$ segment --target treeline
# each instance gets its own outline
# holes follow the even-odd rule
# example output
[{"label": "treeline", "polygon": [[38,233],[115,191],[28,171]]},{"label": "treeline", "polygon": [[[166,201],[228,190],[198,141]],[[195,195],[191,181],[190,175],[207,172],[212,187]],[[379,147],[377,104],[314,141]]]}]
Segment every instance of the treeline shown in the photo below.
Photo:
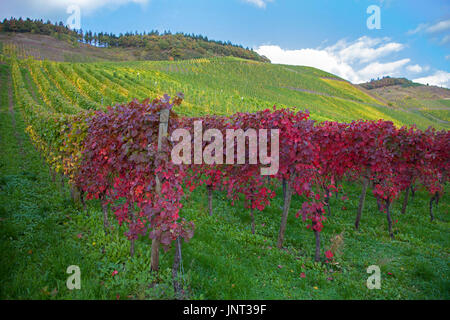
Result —
[{"label": "treeline", "polygon": [[173,34],[169,31],[160,32],[156,30],[140,33],[136,32],[134,33],[128,32],[117,35],[112,33],[77,30],[72,30],[66,26],[61,22],[53,24],[51,21],[44,22],[41,18],[40,20],[23,19],[10,18],[12,19],[5,19],[0,24],[0,32],[30,33],[54,36],[60,39],[64,36],[69,38],[68,40],[76,41],[100,47],[133,48],[138,48],[145,52],[142,56],[147,60],[179,60],[206,57],[221,56],[231,56],[263,62],[271,62],[267,58],[258,54],[251,49],[238,45],[233,44],[229,41],[225,42],[221,41],[211,40],[206,36],[191,34],[177,33]]},{"label": "treeline", "polygon": [[361,84],[362,87],[369,90],[379,88],[397,85],[401,85],[405,87],[413,86],[417,86],[421,84],[412,82],[412,81],[405,78],[394,78],[387,76],[386,76],[380,79],[373,79],[369,82]]}]

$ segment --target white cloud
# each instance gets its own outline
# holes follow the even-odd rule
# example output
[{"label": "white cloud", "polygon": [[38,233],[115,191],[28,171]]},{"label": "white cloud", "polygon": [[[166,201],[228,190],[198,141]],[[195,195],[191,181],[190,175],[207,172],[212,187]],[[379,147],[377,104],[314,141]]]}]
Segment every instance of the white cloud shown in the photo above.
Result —
[{"label": "white cloud", "polygon": [[450,88],[450,73],[445,71],[439,70],[432,75],[420,78],[414,79],[412,80],[415,82],[432,85],[440,86],[448,88]]},{"label": "white cloud", "polygon": [[409,59],[403,59],[395,61],[386,63],[374,62],[368,65],[362,69],[357,72],[361,77],[366,79],[371,78],[376,78],[386,76],[397,76],[402,67],[407,64],[412,60]]},{"label": "white cloud", "polygon": [[426,28],[426,32],[429,33],[433,33],[442,32],[450,29],[450,19],[446,20],[444,20],[437,23]]},{"label": "white cloud", "polygon": [[[78,5],[81,9],[86,11],[91,12],[103,7],[117,7],[129,3],[146,4],[149,0],[46,0],[46,5],[50,7],[59,8],[65,8],[71,5]],[[40,0],[36,2],[41,2]],[[37,1],[32,1],[35,2]]]},{"label": "white cloud", "polygon": [[335,74],[354,83],[358,83],[368,81],[371,79],[388,75],[393,76],[399,75],[404,66],[410,62],[410,59],[403,59],[395,61],[381,62],[377,60],[381,58],[397,52],[405,48],[401,43],[389,42],[389,38],[379,38],[361,37],[355,41],[349,42],[342,40],[331,46],[323,48],[308,48],[296,50],[286,50],[274,45],[264,45],[256,49],[256,52],[269,58],[273,63],[310,66]]},{"label": "white cloud", "polygon": [[443,44],[441,45],[445,44],[450,43],[450,34],[445,36],[444,36],[441,41],[440,44]]},{"label": "white cloud", "polygon": [[386,76],[394,76],[398,75],[399,70],[405,65],[410,62],[410,58],[405,58],[407,59],[403,59],[391,62],[385,63],[375,62],[368,65],[359,71],[358,70],[358,74],[362,77],[366,79],[371,78],[376,78]]},{"label": "white cloud", "polygon": [[432,40],[439,39],[443,33],[446,33],[438,44],[443,45],[450,43],[450,34],[447,33],[450,29],[450,19],[446,19],[448,20],[443,20],[433,24],[426,23],[422,23],[418,25],[415,29],[407,31],[407,34],[411,35],[420,33],[432,38]]},{"label": "white cloud", "polygon": [[278,46],[268,45],[270,46],[260,46],[256,51],[259,55],[264,55],[270,59],[272,63],[295,65],[301,65],[315,67],[340,76],[351,81],[358,81],[359,78],[350,65],[340,60],[335,56],[326,50],[312,49],[288,50],[284,50]]},{"label": "white cloud", "polygon": [[416,28],[407,32],[409,34],[415,34],[423,31],[427,33],[437,33],[442,32],[448,30],[450,30],[450,19],[446,20],[443,20],[431,25],[428,23],[423,23],[419,24]]},{"label": "white cloud", "polygon": [[79,6],[81,10],[81,14],[90,14],[100,9],[106,8],[109,9],[116,9],[121,6],[130,3],[145,5],[151,1],[149,0],[48,0],[44,1],[38,0],[16,0],[14,1],[0,1],[0,17],[4,17],[8,18],[12,16],[17,17],[22,17],[41,18],[44,16],[60,16],[67,17],[66,10],[70,5],[75,5]]},{"label": "white cloud", "polygon": [[255,5],[260,8],[266,8],[267,4],[267,3],[275,1],[273,0],[243,0],[246,2]]},{"label": "white cloud", "polygon": [[364,63],[369,62],[398,51],[402,50],[404,47],[402,44],[393,42],[383,43],[384,42],[389,41],[389,38],[372,38],[364,36],[352,43],[348,43],[341,39],[337,44],[328,48],[329,51],[336,52],[341,60],[348,62],[356,62],[356,61]]},{"label": "white cloud", "polygon": [[420,66],[421,65],[416,64],[414,65],[408,65],[406,68],[407,70],[411,72],[418,73],[422,72],[425,69]]},{"label": "white cloud", "polygon": [[411,34],[410,35],[418,33],[424,30],[428,25],[429,24],[422,23],[418,25],[415,29],[411,30],[408,31],[407,34]]}]

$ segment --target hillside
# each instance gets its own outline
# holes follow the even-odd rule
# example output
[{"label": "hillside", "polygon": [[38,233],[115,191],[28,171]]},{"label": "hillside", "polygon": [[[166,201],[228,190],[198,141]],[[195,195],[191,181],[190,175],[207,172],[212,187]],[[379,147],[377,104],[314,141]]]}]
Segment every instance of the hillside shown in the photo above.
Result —
[{"label": "hillside", "polygon": [[[190,110],[183,111],[188,115],[210,113],[227,114],[237,111],[250,111],[275,105],[310,110],[313,119],[322,120],[350,121],[356,119],[382,119],[391,120],[398,125],[415,124],[420,128],[431,126],[438,128],[449,128],[449,106],[450,90],[431,86],[424,86],[403,78],[393,78],[387,77],[364,84],[354,85],[334,75],[309,67],[268,64],[256,61],[234,57],[215,57],[216,53],[210,50],[204,54],[205,58],[184,60],[185,57],[203,56],[190,49],[184,50],[182,55],[177,55],[174,61],[160,61],[172,59],[172,45],[180,47],[199,41],[223,48],[231,48],[252,54],[257,54],[237,46],[221,45],[213,41],[190,38],[182,34],[174,35],[150,35],[152,39],[166,40],[171,45],[165,50],[151,46],[139,47],[133,46],[139,36],[128,34],[119,37],[124,44],[116,46],[101,47],[84,43],[92,41],[88,34],[84,42],[78,40],[79,35],[67,29],[60,29],[69,34],[54,32],[50,35],[27,32],[0,32],[0,48],[5,56],[16,55],[20,60],[29,57],[39,60],[48,60],[60,62],[75,62],[70,68],[82,79],[93,75],[98,79],[91,84],[91,91],[102,85],[102,78],[106,75],[117,74],[110,81],[115,87],[128,88],[134,80],[140,83],[139,89],[134,90],[139,98],[147,97],[146,92],[155,90],[160,94],[167,92],[173,95],[178,91],[183,91],[186,96],[185,104],[190,106]],[[130,94],[113,98],[104,97],[104,103],[124,102],[133,97]],[[44,26],[58,30],[63,27],[44,24]],[[122,76],[130,78],[128,84],[122,84]],[[97,98],[87,97],[97,104],[102,102]],[[267,61],[263,57],[256,55],[255,60]],[[66,67],[55,64],[57,71]],[[56,73],[54,82],[61,81]],[[50,33],[45,30],[41,30],[37,33]],[[110,36],[109,41],[113,41],[114,36]],[[176,38],[184,41],[175,42]],[[224,51],[224,55],[231,54]],[[243,54],[239,51],[238,56]]]},{"label": "hillside", "polygon": [[65,26],[62,22],[54,24],[49,21],[45,23],[41,20],[5,19],[0,24],[0,38],[2,42],[15,43],[20,49],[20,54],[30,55],[38,59],[46,59],[58,61],[83,62],[96,61],[160,60],[178,60],[230,56],[264,62],[270,62],[268,59],[247,48],[227,42],[213,40],[201,35],[178,33],[172,34],[169,30],[161,34],[157,30],[153,30],[148,33],[128,33],[116,35],[111,33],[86,31],[79,30],[74,31]]},{"label": "hillside", "polygon": [[[393,121],[396,125],[415,124],[420,128],[431,126],[438,128],[449,128],[444,119],[438,123],[432,118],[416,110],[400,107],[395,104],[390,106],[377,96],[333,75],[317,69],[308,67],[269,64],[229,57],[223,58],[199,59],[179,61],[142,61],[120,62],[71,63],[29,60],[22,60],[21,68],[24,78],[28,81],[30,94],[39,101],[45,86],[58,88],[59,93],[55,93],[43,100],[46,107],[50,109],[61,109],[61,100],[72,110],[91,108],[129,101],[134,98],[143,99],[147,97],[167,93],[173,95],[180,91],[184,93],[186,98],[179,113],[186,115],[202,115],[212,113],[220,115],[230,114],[239,111],[253,111],[271,107],[275,104],[279,107],[294,107],[298,109],[310,111],[312,119],[323,121],[328,120],[349,121],[359,119],[384,119]],[[4,54],[21,50],[16,47],[7,44],[3,49]]]},{"label": "hillside", "polygon": [[[448,128],[448,124],[436,122],[420,113],[405,109],[395,105],[390,106],[379,97],[333,75],[317,69],[308,67],[267,64],[262,64],[228,58],[194,63],[195,68],[191,67],[192,62],[166,62],[144,63],[138,62],[115,65],[119,70],[123,70],[130,66],[127,70],[144,71],[157,70],[164,73],[178,83],[177,88],[186,93],[186,100],[196,109],[196,113],[205,114],[211,112],[218,114],[227,114],[237,111],[251,111],[276,105],[280,107],[292,107],[310,110],[312,118],[321,121],[329,120],[348,121],[359,119],[383,119],[390,120],[399,125],[416,123],[421,128],[432,126]],[[167,87],[172,94],[176,92]],[[189,114],[193,111],[185,111]]]},{"label": "hillside", "polygon": [[395,106],[402,109],[406,112],[413,113],[420,115],[445,125],[447,129],[450,122],[450,89],[433,86],[419,84],[403,78],[382,78],[384,79],[372,81],[368,83],[359,85],[365,89],[369,89],[367,92],[384,101],[390,106]]},{"label": "hillside", "polygon": [[[152,60],[182,60],[198,58],[205,58],[227,56],[234,56],[262,62],[269,62],[266,58],[260,56],[253,51],[237,47],[231,46],[214,44],[212,48],[208,48],[207,42],[201,41],[192,41],[181,35],[172,35],[154,36],[152,41],[147,43],[144,47],[136,47],[132,46],[122,47],[101,47],[77,41],[64,37],[45,35],[26,33],[10,33],[0,32],[0,41],[3,43],[16,45],[19,49],[19,54],[25,56],[32,56],[36,59],[42,60],[46,59],[55,61],[76,62]],[[177,40],[180,38],[185,41]]]}]

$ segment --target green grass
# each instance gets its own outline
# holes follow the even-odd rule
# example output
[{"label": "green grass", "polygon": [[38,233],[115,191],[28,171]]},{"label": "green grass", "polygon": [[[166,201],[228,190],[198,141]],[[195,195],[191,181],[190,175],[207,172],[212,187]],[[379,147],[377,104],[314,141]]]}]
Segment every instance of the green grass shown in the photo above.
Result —
[{"label": "green grass", "polygon": [[[215,198],[215,213],[213,217],[206,216],[206,197],[203,191],[196,192],[185,207],[185,215],[196,220],[196,233],[191,243],[185,245],[185,264],[189,266],[194,295],[211,299],[379,299],[449,299],[448,256],[449,251],[448,196],[441,202],[438,221],[430,223],[425,209],[428,198],[422,193],[413,200],[406,215],[401,215],[398,202],[393,206],[393,219],[399,221],[395,225],[396,240],[392,241],[388,238],[386,217],[377,210],[374,198],[369,195],[360,230],[355,232],[353,226],[360,188],[350,183],[346,189],[351,200],[344,203],[340,200],[332,199],[332,216],[326,224],[322,236],[325,249],[330,246],[330,239],[343,232],[344,242],[341,254],[336,257],[337,266],[313,263],[314,241],[312,232],[306,229],[305,224],[294,216],[296,209],[300,209],[302,199],[295,197],[291,207],[285,244],[286,250],[275,249],[282,203],[280,196],[276,197],[271,206],[256,217],[256,235],[251,235],[249,212],[241,206],[231,207],[219,192]],[[382,290],[368,290],[365,284],[368,276],[366,270],[369,265],[380,265],[382,273]],[[300,272],[305,272],[307,278],[300,278]]]},{"label": "green grass", "polygon": [[[295,218],[296,210],[301,207],[302,198],[294,196],[289,217],[284,250],[275,249],[282,205],[281,190],[277,189],[277,196],[269,207],[256,215],[256,235],[251,235],[249,211],[239,201],[233,207],[222,192],[214,192],[214,216],[208,217],[206,193],[201,188],[194,191],[184,205],[182,215],[196,223],[195,237],[188,243],[183,243],[183,282],[190,298],[195,299],[449,299],[449,195],[445,195],[438,207],[435,221],[430,223],[427,210],[428,196],[419,190],[404,216],[399,213],[401,199],[393,204],[395,241],[388,238],[386,217],[377,210],[374,198],[369,193],[359,232],[354,231],[353,227],[360,187],[353,183],[343,183],[350,200],[331,199],[332,213],[322,233],[322,254],[330,245],[330,239],[341,233],[344,238],[343,245],[333,264],[314,263],[313,258],[314,242],[312,233],[300,219]],[[157,278],[149,272],[150,262],[150,239],[139,239],[136,244],[136,254],[132,259],[129,255],[129,243],[122,234],[126,230],[113,221],[114,229],[106,236],[102,224],[101,211],[97,202],[89,202],[86,212],[70,201],[67,188],[62,188],[59,182],[54,182],[24,132],[24,124],[17,109],[10,113],[8,106],[8,67],[0,64],[1,77],[0,142],[0,233],[2,257],[0,268],[0,299],[129,299],[172,299],[173,295],[170,279],[173,250],[161,253],[161,271]],[[368,276],[366,270],[369,265],[379,265],[382,271],[381,290],[368,290],[365,284]],[[67,277],[66,270],[69,265],[78,265],[81,269],[81,290],[68,290],[65,285]],[[114,270],[119,271],[115,277],[111,276]],[[306,278],[299,277],[304,271]]]}]

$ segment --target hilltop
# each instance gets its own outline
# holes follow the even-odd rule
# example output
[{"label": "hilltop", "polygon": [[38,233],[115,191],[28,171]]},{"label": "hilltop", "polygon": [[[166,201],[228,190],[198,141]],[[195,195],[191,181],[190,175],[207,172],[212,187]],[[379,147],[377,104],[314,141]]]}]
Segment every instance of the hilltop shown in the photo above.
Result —
[{"label": "hilltop", "polygon": [[428,118],[448,126],[450,122],[450,89],[435,86],[419,84],[404,78],[395,78],[385,77],[382,79],[376,80],[366,83],[358,85],[375,97],[383,101],[389,106],[395,106],[411,113],[421,114]]},{"label": "hilltop", "polygon": [[364,83],[360,84],[360,86],[364,88],[369,90],[386,87],[399,85],[403,87],[420,86],[423,84],[415,83],[412,81],[405,78],[398,78],[387,76],[380,79],[372,79],[371,81]]},{"label": "hilltop", "polygon": [[8,42],[12,42],[19,46],[24,54],[30,55],[38,59],[47,59],[57,61],[83,62],[92,61],[166,60],[184,60],[188,59],[230,56],[263,62],[270,62],[267,58],[259,55],[251,49],[227,42],[211,40],[201,35],[178,33],[172,34],[169,30],[161,34],[157,31],[128,33],[116,35],[111,33],[86,31],[79,30],[74,31],[65,26],[61,22],[54,24],[49,21],[45,23],[41,20],[5,19],[0,24],[0,40]]}]

